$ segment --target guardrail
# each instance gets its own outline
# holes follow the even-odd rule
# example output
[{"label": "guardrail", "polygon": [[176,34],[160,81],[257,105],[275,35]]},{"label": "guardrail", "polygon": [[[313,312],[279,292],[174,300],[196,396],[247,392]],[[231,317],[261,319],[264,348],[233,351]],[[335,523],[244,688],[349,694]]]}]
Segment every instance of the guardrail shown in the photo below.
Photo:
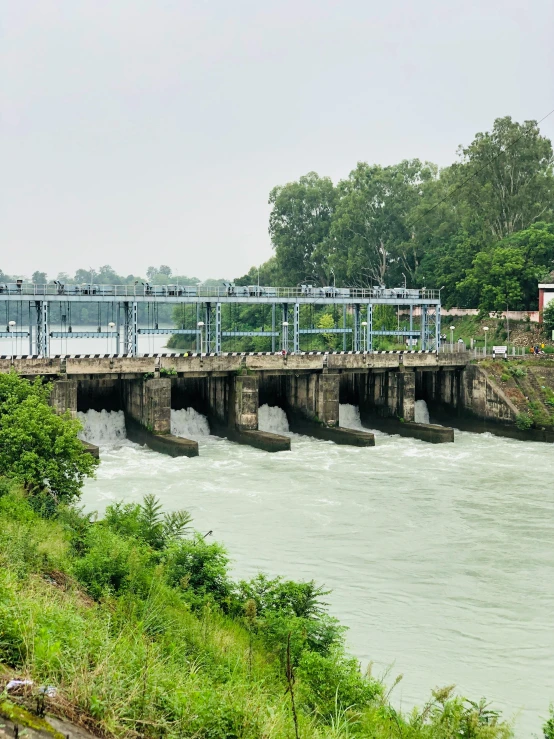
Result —
[{"label": "guardrail", "polygon": [[[443,342],[438,350],[442,353],[446,353],[467,352],[475,358],[480,358],[484,359],[489,357],[493,358],[495,354],[492,347],[478,347],[468,348],[464,342],[458,342],[460,341],[452,343]],[[529,350],[524,347],[507,346],[507,358],[526,356]]]},{"label": "guardrail", "polygon": [[290,287],[247,286],[225,285],[221,287],[207,287],[200,285],[152,285],[148,283],[140,283],[129,285],[64,284],[60,282],[49,284],[36,284],[19,281],[15,283],[0,283],[0,300],[2,295],[34,296],[38,298],[51,295],[65,295],[75,297],[98,296],[129,297],[203,297],[207,298],[232,297],[248,297],[292,299],[296,298],[383,299],[400,300],[427,300],[434,301],[440,299],[439,290],[376,287],[372,288],[338,288],[333,286],[317,287],[309,285]]}]

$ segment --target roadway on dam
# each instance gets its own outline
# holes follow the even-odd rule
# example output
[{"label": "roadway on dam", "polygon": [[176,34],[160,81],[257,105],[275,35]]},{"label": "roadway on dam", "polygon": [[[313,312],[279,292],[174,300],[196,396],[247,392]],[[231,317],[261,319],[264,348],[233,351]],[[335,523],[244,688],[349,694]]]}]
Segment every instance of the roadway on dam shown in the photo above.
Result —
[{"label": "roadway on dam", "polygon": [[[483,434],[456,433],[456,445],[433,446],[416,440],[380,434],[376,448],[345,447],[295,434],[292,451],[273,455],[210,436],[205,418],[190,410],[173,411],[173,433],[199,438],[201,457],[172,459],[126,441],[123,413],[87,412],[88,438],[102,446],[98,479],[86,483],[83,501],[89,509],[102,510],[110,500],[139,500],[146,493],[155,492],[168,509],[186,508],[193,513],[195,526],[228,546],[237,576],[250,576],[260,570],[293,578],[315,579],[329,587],[331,610],[349,628],[348,641],[352,651],[364,664],[373,661],[379,675],[389,668],[389,684],[400,672],[405,676],[392,694],[403,708],[424,704],[434,687],[457,683],[459,693],[478,700],[483,695],[516,719],[517,736],[539,735],[541,723],[554,696],[554,628],[554,566],[551,551],[554,534],[553,445],[516,441]],[[260,427],[286,434],[286,419],[281,409],[260,409]],[[353,406],[341,406],[341,424],[355,427],[359,422]]]}]

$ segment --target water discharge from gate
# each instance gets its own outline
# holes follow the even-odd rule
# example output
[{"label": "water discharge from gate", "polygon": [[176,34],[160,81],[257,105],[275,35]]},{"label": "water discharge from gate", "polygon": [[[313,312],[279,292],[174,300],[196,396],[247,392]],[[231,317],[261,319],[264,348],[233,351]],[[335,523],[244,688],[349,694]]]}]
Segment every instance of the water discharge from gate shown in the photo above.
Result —
[{"label": "water discharge from gate", "polygon": [[[113,500],[139,501],[145,493],[156,493],[168,510],[187,508],[201,532],[213,529],[215,538],[228,546],[236,576],[248,578],[260,570],[293,578],[314,579],[333,590],[328,599],[333,614],[349,627],[348,642],[352,651],[364,664],[374,660],[377,675],[392,665],[389,682],[400,672],[405,676],[392,695],[398,706],[424,705],[434,687],[455,683],[460,694],[478,699],[483,695],[516,718],[517,736],[539,735],[541,723],[554,696],[554,628],[554,564],[551,553],[554,536],[554,492],[551,485],[554,446],[459,432],[453,445],[435,445],[380,433],[375,448],[347,447],[292,434],[292,452],[270,454],[208,435],[199,435],[200,457],[171,459],[120,438],[122,415],[88,413],[90,440],[100,444],[102,461],[96,479],[86,483],[82,503],[101,512]],[[359,422],[356,407],[341,407],[341,423],[348,426]],[[283,412],[269,409],[267,424],[284,432]]]}]

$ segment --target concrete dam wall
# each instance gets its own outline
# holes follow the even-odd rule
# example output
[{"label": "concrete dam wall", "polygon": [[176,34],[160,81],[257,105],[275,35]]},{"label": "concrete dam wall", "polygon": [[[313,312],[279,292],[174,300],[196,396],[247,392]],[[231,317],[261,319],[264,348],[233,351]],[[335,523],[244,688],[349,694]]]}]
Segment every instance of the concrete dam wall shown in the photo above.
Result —
[{"label": "concrete dam wall", "polygon": [[[444,424],[486,426],[497,430],[512,427],[516,412],[512,404],[479,366],[468,363],[468,358],[460,354],[409,353],[351,354],[332,355],[261,355],[117,358],[80,358],[56,368],[56,360],[48,360],[54,385],[52,404],[60,410],[81,411],[106,409],[124,411],[129,438],[174,455],[198,455],[198,442],[171,436],[171,410],[193,409],[207,418],[211,433],[270,451],[290,450],[291,437],[259,431],[258,410],[261,405],[276,406],[285,412],[291,430],[340,443],[368,446],[375,445],[374,436],[368,431],[341,428],[339,422],[339,405],[346,403],[357,406],[363,427],[439,443],[453,441],[453,430]],[[417,400],[425,400],[429,409],[431,423],[415,423],[414,409]],[[38,369],[31,365],[30,377]]]}]

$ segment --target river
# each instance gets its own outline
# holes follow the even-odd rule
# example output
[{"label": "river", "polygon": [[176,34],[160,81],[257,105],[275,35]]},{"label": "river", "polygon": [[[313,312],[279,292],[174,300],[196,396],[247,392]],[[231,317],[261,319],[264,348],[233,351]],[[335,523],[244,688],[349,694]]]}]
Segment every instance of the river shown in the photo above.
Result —
[{"label": "river", "polygon": [[[459,692],[476,700],[484,695],[516,722],[518,737],[537,735],[554,695],[554,528],[554,446],[458,432],[454,444],[437,445],[376,433],[375,448],[346,447],[293,434],[291,452],[271,454],[210,436],[205,419],[192,411],[173,412],[173,432],[198,437],[201,457],[171,459],[126,441],[122,414],[87,413],[87,438],[100,443],[102,461],[96,479],[85,484],[83,503],[101,512],[110,500],[138,501],[149,491],[157,494],[167,509],[185,508],[192,512],[197,529],[210,531],[230,549],[235,575],[249,577],[260,571],[300,579],[314,579],[333,590],[328,598],[332,612],[348,627],[348,646],[363,664],[372,661],[377,675],[387,672],[389,684],[399,673],[404,676],[392,695],[397,705],[406,709],[426,702],[432,688],[455,683]],[[279,409],[260,408],[260,427],[286,433],[286,419]],[[357,408],[341,406],[341,424],[359,426]]]}]

